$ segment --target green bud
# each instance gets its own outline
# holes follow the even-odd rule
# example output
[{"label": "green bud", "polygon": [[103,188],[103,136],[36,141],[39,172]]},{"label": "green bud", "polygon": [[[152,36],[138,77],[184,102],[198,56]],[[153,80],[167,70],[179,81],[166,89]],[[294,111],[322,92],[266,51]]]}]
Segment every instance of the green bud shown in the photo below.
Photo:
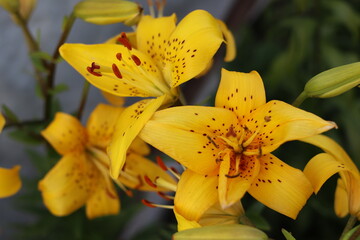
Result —
[{"label": "green bud", "polygon": [[228,240],[264,240],[268,239],[267,235],[263,232],[258,229],[246,225],[234,224],[229,224],[225,225],[215,225],[202,227],[198,228],[194,228],[178,232],[173,235],[173,240],[213,240],[217,239]]},{"label": "green bud", "polygon": [[349,64],[333,68],[323,72],[315,76],[308,81],[305,86],[304,91],[307,97],[311,97],[326,98],[333,97],[339,95],[360,84],[360,61],[355,63]]},{"label": "green bud", "polygon": [[110,24],[122,22],[123,23],[130,26],[137,24],[138,21],[142,12],[142,8],[136,3],[128,1],[118,0],[85,0],[80,2],[75,6],[74,11],[75,16],[84,20],[84,21],[100,25]]},{"label": "green bud", "polygon": [[27,20],[30,17],[33,10],[37,3],[37,0],[19,0],[20,5],[19,8],[20,13],[23,18],[23,19]]},{"label": "green bud", "polygon": [[17,0],[0,0],[0,6],[4,8],[4,9],[10,13],[16,13],[19,9],[19,1]]}]

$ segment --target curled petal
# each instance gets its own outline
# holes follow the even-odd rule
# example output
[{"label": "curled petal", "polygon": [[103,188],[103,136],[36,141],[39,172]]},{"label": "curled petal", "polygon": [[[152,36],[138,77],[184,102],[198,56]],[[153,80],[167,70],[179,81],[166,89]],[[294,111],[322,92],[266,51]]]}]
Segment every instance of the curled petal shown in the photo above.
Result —
[{"label": "curled petal", "polygon": [[0,168],[0,198],[8,197],[18,192],[22,185],[21,180],[19,174],[20,166],[16,165],[18,166],[15,166],[11,169]]},{"label": "curled petal", "polygon": [[349,201],[347,191],[344,183],[342,179],[340,177],[337,181],[337,186],[335,192],[335,198],[334,207],[336,215],[340,217],[345,217],[349,212]]}]

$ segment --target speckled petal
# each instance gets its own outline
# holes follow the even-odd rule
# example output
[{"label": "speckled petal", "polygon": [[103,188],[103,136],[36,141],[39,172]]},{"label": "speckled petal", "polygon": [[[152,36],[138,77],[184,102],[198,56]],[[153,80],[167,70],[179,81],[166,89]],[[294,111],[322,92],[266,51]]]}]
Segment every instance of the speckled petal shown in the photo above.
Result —
[{"label": "speckled petal", "polygon": [[113,183],[107,185],[107,182],[111,182],[110,178],[106,181],[103,176],[97,180],[97,185],[86,203],[86,214],[89,219],[110,215],[115,215],[119,213],[120,207],[120,200],[117,193]]},{"label": "speckled petal", "polygon": [[8,197],[18,192],[22,185],[21,180],[19,174],[20,166],[16,165],[18,166],[15,166],[11,169],[0,168],[0,198],[3,198]]},{"label": "speckled petal", "polygon": [[323,119],[311,113],[292,106],[284,102],[273,100],[257,108],[253,113],[248,115],[241,121],[241,125],[247,127],[249,130],[248,135],[254,134],[257,130],[258,133],[250,147],[253,147],[259,154],[259,146],[260,146],[262,154],[268,153],[274,150],[287,141],[296,140],[311,136],[316,135],[336,127],[335,123],[323,120]]},{"label": "speckled petal", "polygon": [[262,155],[260,159],[261,166],[259,174],[248,191],[252,196],[262,203],[270,208],[291,218],[295,219],[300,211],[303,207],[313,191],[312,187],[305,175],[301,171],[286,164],[272,154]]},{"label": "speckled petal", "polygon": [[225,136],[228,130],[231,125],[235,126],[237,123],[236,115],[227,109],[216,108],[212,107],[190,106],[184,106],[182,107],[175,107],[162,110],[154,114],[153,118],[146,124],[140,135],[141,138],[161,151],[165,153],[191,170],[200,174],[212,174],[218,166],[218,162],[216,161],[219,157],[219,153],[222,149],[212,138],[219,135]]},{"label": "speckled petal", "polygon": [[79,120],[72,116],[68,114],[59,112],[55,116],[54,120],[51,123],[46,129],[41,132],[42,136],[52,145],[59,154],[63,155],[71,152],[78,151],[83,151],[84,147],[88,140],[86,130],[82,125]]},{"label": "speckled petal", "polygon": [[89,116],[86,128],[88,133],[89,138],[89,142],[94,146],[105,149],[109,144],[112,138],[113,133],[115,130],[115,126],[120,115],[125,108],[121,108],[112,106],[104,104],[99,104],[93,111]]},{"label": "speckled petal", "polygon": [[108,154],[111,160],[110,171],[111,176],[116,179],[125,162],[127,152],[130,146],[141,130],[146,123],[159,108],[164,102],[167,96],[164,95],[155,99],[148,99],[142,100],[126,108],[123,112],[119,118],[111,143],[108,148]]},{"label": "speckled petal", "polygon": [[99,178],[100,174],[96,168],[86,157],[84,153],[78,153],[74,154],[68,154],[63,157],[47,174],[39,183],[38,187],[42,194],[44,203],[51,213],[57,216],[65,216],[70,214],[84,205],[93,190],[93,186],[96,186],[96,183]]},{"label": "speckled petal", "polygon": [[164,81],[161,73],[149,56],[133,48],[130,51],[126,46],[115,44],[97,44],[93,45],[75,44],[65,44],[60,47],[60,52],[63,58],[83,76],[87,80],[96,87],[102,90],[118,96],[134,96],[145,97],[154,96],[152,97],[160,96],[169,91],[169,88]]},{"label": "speckled petal", "polygon": [[195,10],[183,18],[179,23],[167,42],[164,59],[165,65],[163,72],[165,79],[169,84],[173,88],[193,78],[203,71],[208,65],[224,40],[220,28],[216,19],[209,13],[203,10]]},{"label": "speckled petal", "polygon": [[167,17],[153,18],[152,16],[146,15],[142,17],[138,25],[136,32],[137,47],[139,51],[141,51],[151,57],[160,69],[164,68],[164,63],[163,58],[167,55],[165,50],[169,40],[170,35],[174,30],[176,26],[176,15],[172,14],[171,16]]},{"label": "speckled petal", "polygon": [[188,169],[182,173],[177,189],[174,202],[176,211],[185,218],[191,221],[198,221],[205,211],[210,207],[215,204],[218,200],[218,192],[216,188],[218,181],[218,177],[214,176],[211,177],[197,174],[192,171]]},{"label": "speckled petal", "polygon": [[263,83],[261,78],[257,72],[253,71],[249,73],[245,73],[229,71],[222,69],[221,76],[221,81],[216,95],[215,106],[228,109],[235,112],[239,120],[242,120],[245,116],[249,114],[256,108],[266,103],[265,91]]}]

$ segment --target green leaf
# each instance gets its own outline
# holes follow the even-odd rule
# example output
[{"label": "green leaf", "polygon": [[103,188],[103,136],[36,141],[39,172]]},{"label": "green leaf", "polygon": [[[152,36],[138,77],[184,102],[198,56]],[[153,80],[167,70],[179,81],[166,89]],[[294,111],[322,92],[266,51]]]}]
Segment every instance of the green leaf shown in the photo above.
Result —
[{"label": "green leaf", "polygon": [[291,233],[284,229],[281,229],[282,232],[286,239],[287,240],[296,240],[292,235]]},{"label": "green leaf", "polygon": [[31,133],[22,129],[18,129],[9,133],[9,136],[13,139],[17,141],[21,142],[25,144],[34,145],[41,144],[42,142],[36,135],[36,137],[31,135]]},{"label": "green leaf", "polygon": [[56,85],[54,88],[48,91],[51,95],[55,95],[68,90],[69,89],[68,85],[67,85],[63,83]]},{"label": "green leaf", "polygon": [[4,114],[6,117],[8,121],[15,123],[19,122],[19,120],[15,113],[11,110],[7,106],[3,104],[2,107]]}]

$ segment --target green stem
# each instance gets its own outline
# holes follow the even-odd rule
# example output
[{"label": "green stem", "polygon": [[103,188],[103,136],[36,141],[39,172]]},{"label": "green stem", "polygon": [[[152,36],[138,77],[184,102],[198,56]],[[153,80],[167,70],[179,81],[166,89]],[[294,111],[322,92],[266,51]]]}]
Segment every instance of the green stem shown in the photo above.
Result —
[{"label": "green stem", "polygon": [[89,82],[85,81],[84,84],[81,97],[80,104],[78,110],[76,114],[76,117],[79,119],[81,119],[86,102],[89,90],[90,84]]},{"label": "green stem", "polygon": [[28,120],[30,121],[16,122],[6,122],[5,126],[3,127],[5,128],[16,127],[21,128],[27,126],[35,125],[39,125],[43,123],[43,121],[41,120]]},{"label": "green stem", "polygon": [[340,237],[340,240],[343,239],[347,232],[351,230],[357,221],[357,217],[352,215],[349,218],[347,223]]},{"label": "green stem", "polygon": [[47,92],[52,89],[53,89],[54,85],[54,78],[56,70],[57,65],[57,61],[60,55],[59,50],[60,46],[65,43],[65,42],[76,19],[76,18],[73,13],[72,13],[69,18],[68,18],[64,27],[64,29],[52,56],[52,61],[49,65],[48,70],[47,83],[46,88],[45,107],[44,114],[45,120],[49,120],[51,116],[52,100],[52,95]]},{"label": "green stem", "polygon": [[293,106],[298,107],[302,104],[303,101],[307,98],[307,94],[304,92],[302,92],[295,100],[292,104]]},{"label": "green stem", "polygon": [[358,227],[354,233],[353,233],[349,239],[350,240],[354,240],[358,239],[358,238],[360,235],[360,227]]}]

